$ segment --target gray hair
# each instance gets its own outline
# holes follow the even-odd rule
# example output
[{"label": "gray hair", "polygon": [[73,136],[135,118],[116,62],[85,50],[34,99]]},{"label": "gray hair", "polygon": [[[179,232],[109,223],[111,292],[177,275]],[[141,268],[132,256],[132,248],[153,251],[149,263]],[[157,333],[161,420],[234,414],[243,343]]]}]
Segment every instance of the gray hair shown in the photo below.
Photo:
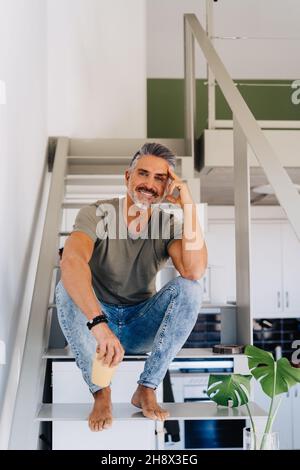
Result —
[{"label": "gray hair", "polygon": [[145,143],[135,154],[130,162],[129,169],[133,169],[140,158],[145,155],[151,155],[159,157],[165,159],[172,168],[175,169],[176,157],[174,153],[168,148],[158,143]]}]

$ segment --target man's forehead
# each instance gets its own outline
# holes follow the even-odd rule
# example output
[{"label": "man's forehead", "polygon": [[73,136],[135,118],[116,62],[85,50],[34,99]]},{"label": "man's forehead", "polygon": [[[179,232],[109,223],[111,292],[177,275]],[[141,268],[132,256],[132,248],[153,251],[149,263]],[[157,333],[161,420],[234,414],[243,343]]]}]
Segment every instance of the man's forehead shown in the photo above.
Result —
[{"label": "man's forehead", "polygon": [[136,169],[138,169],[142,168],[148,171],[154,172],[168,173],[168,169],[169,165],[167,161],[162,158],[154,156],[149,155],[145,155],[138,159],[136,167]]}]

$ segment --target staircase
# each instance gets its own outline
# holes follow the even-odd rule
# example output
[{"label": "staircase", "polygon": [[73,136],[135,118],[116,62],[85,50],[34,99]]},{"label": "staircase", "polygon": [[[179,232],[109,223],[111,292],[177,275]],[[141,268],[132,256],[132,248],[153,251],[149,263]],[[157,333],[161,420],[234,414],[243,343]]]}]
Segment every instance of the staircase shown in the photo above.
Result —
[{"label": "staircase", "polygon": [[[59,277],[59,269],[58,250],[70,232],[62,229],[62,222],[69,212],[77,212],[80,207],[100,198],[121,194],[125,191],[122,176],[133,154],[143,144],[145,140],[84,140],[61,137],[57,140],[48,205],[30,317],[12,427],[9,448],[14,449],[36,449],[39,445],[40,423],[48,421],[87,421],[90,404],[84,403],[42,403],[46,370],[47,362],[66,361],[74,361],[67,348],[48,349],[52,315],[55,310],[54,290]],[[185,404],[164,404],[170,411],[171,415],[170,419],[222,419],[233,416],[237,419],[244,419],[246,410],[221,410],[212,403],[203,405],[187,403]],[[198,173],[194,168],[193,156],[184,156],[184,141],[159,139],[161,143],[171,148],[179,156],[175,172],[188,182],[195,202],[200,200],[200,182]],[[116,403],[114,409],[115,421],[136,420],[148,422],[134,407],[127,403]],[[264,412],[253,404],[254,418],[264,418]],[[161,423],[152,423],[157,432],[157,436],[161,438]],[[236,370],[240,371],[242,367],[240,362],[241,358],[236,356]],[[212,355],[211,351],[201,350],[198,357]],[[156,448],[163,448],[163,443],[161,439],[157,441]],[[134,359],[125,357],[123,362]]]},{"label": "staircase", "polygon": [[[6,398],[12,411],[11,429],[5,429],[9,449],[39,449],[40,424],[44,422],[86,422],[89,408],[86,403],[43,403],[43,395],[47,364],[62,361],[73,361],[65,347],[54,350],[48,349],[52,314],[55,308],[54,290],[59,275],[58,250],[68,233],[61,224],[67,210],[77,209],[90,202],[102,197],[124,193],[123,177],[124,171],[135,151],[144,143],[144,139],[70,139],[66,137],[60,137],[51,141],[51,151],[49,155],[49,169],[52,173],[50,190],[30,314],[27,329],[24,333],[24,349],[21,350],[17,384],[12,384],[13,394]],[[185,15],[185,75],[186,79],[185,106],[186,135],[184,140],[157,139],[163,144],[171,148],[179,158],[175,172],[187,182],[195,202],[200,202],[200,179],[201,163],[196,145],[195,126],[196,112],[195,108],[194,41],[196,40],[205,56],[210,68],[233,112],[233,163],[235,175],[237,291],[237,342],[241,344],[251,343],[252,337],[252,325],[250,300],[249,205],[249,164],[247,148],[249,144],[275,190],[276,194],[299,238],[300,238],[299,196],[270,145],[232,81],[206,33],[194,15]],[[221,409],[210,403],[204,404],[179,403],[163,405],[171,412],[171,419],[245,419],[245,412],[242,407],[238,409]],[[114,413],[116,421],[139,422],[149,427],[149,421],[127,403],[115,403]],[[261,423],[265,420],[265,413],[251,402],[254,419]],[[242,357],[235,356],[235,372],[246,372]],[[155,423],[157,434],[161,439],[162,431],[160,423]],[[212,356],[212,351],[198,351],[198,355]],[[156,448],[161,448],[163,442],[158,439]],[[124,363],[131,358],[126,357]]]}]

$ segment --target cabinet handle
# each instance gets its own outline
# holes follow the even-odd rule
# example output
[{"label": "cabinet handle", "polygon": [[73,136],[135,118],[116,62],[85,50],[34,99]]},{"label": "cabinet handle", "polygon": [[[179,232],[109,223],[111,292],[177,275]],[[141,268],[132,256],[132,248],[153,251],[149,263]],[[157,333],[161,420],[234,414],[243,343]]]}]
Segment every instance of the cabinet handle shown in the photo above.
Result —
[{"label": "cabinet handle", "polygon": [[298,384],[295,388],[295,398],[299,397],[298,396]]},{"label": "cabinet handle", "polygon": [[204,293],[206,293],[206,277],[204,277],[203,283]]},{"label": "cabinet handle", "polygon": [[280,308],[281,307],[280,296],[280,291],[277,291],[277,307]]},{"label": "cabinet handle", "polygon": [[288,291],[285,292],[286,300],[286,308],[289,308],[289,295]]}]

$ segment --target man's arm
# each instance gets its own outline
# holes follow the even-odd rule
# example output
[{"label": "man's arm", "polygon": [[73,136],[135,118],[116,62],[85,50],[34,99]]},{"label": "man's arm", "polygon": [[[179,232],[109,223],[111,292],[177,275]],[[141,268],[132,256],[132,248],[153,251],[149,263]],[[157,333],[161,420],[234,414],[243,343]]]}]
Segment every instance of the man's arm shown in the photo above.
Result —
[{"label": "man's arm", "polygon": [[[66,290],[74,302],[86,316],[89,321],[97,316],[102,314],[101,308],[92,288],[92,276],[89,264],[94,248],[94,242],[88,235],[83,232],[78,231],[71,234],[66,241],[61,262],[61,280]],[[122,361],[124,355],[124,351],[118,339],[104,322],[92,327],[91,332],[94,336],[98,344],[99,359],[104,358],[104,363],[113,366]]]},{"label": "man's arm", "polygon": [[[183,259],[185,252],[183,248],[183,240],[175,240],[172,244],[168,249],[168,253],[170,256],[175,267],[182,277],[193,280],[197,280],[201,278],[204,274],[207,267],[207,247],[204,241],[203,248],[198,251],[199,261],[196,257],[197,266],[191,268],[187,263],[185,266]],[[188,257],[193,256],[193,251],[188,251]],[[184,267],[188,265],[188,268]]]},{"label": "man's arm", "polygon": [[[166,199],[176,204],[180,205],[183,211],[183,222],[182,239],[174,240],[168,247],[168,253],[172,259],[174,266],[182,276],[192,280],[197,280],[202,277],[207,267],[208,260],[207,249],[198,219],[197,210],[190,193],[187,185],[176,175],[172,169],[169,169],[169,173],[173,181],[169,189],[169,194]],[[179,190],[179,194],[176,198],[172,194],[175,188]]]},{"label": "man's arm", "polygon": [[101,309],[92,288],[92,277],[90,268],[88,264],[92,255],[94,247],[94,242],[89,236],[82,232],[73,232],[66,241],[64,248],[62,259],[60,263],[61,271],[61,278],[64,286],[70,296],[74,302],[81,310],[85,314],[89,320],[100,314],[101,314]]}]

